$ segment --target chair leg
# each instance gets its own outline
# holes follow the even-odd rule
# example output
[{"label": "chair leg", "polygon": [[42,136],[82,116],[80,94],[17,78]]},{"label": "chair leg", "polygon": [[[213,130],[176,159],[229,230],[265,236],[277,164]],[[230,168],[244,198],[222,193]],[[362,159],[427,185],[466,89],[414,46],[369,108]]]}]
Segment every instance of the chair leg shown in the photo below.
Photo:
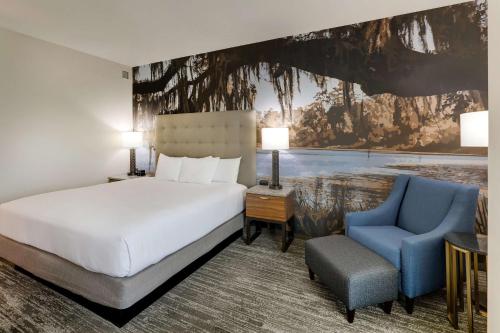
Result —
[{"label": "chair leg", "polygon": [[309,268],[308,267],[309,275],[310,280],[314,280],[315,279],[315,275],[313,271]]},{"label": "chair leg", "polygon": [[349,310],[346,306],[347,318],[347,319],[349,323],[353,323],[355,315],[355,310]]},{"label": "chair leg", "polygon": [[412,314],[414,309],[414,298],[410,298],[406,296],[405,297],[405,309],[408,314]]},{"label": "chair leg", "polygon": [[386,301],[388,302],[381,303],[380,306],[386,314],[390,314],[391,313],[392,307],[393,302],[391,301]]}]

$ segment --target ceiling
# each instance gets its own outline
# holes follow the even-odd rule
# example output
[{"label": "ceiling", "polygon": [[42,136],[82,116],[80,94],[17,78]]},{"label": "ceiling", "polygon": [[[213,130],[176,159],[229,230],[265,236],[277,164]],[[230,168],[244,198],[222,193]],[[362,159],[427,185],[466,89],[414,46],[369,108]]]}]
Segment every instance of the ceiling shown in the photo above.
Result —
[{"label": "ceiling", "polygon": [[0,26],[18,32],[129,66],[134,66],[162,60],[255,42],[332,27],[463,2],[463,0],[415,0],[411,1],[389,0],[139,0],[0,0]]}]

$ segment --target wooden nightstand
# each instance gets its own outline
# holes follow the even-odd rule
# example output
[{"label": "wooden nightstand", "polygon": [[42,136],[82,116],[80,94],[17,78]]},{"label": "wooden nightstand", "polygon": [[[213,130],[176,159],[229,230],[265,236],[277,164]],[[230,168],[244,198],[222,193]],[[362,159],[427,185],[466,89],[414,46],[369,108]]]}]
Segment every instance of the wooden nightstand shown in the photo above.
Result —
[{"label": "wooden nightstand", "polygon": [[[269,189],[268,186],[257,185],[249,189],[246,194],[246,213],[244,225],[245,241],[247,245],[260,235],[261,229],[260,225],[258,221],[282,225],[282,241],[281,250],[285,252],[293,240],[294,234],[293,222],[294,212],[294,190],[290,187],[285,187],[280,190]],[[251,222],[256,220],[256,230],[254,234],[251,234]]]},{"label": "wooden nightstand", "polygon": [[120,175],[112,176],[108,177],[108,181],[109,183],[112,182],[121,181],[131,179],[133,179],[145,177],[151,177],[151,175],[142,176],[138,176],[134,175],[130,176],[126,174],[124,174]]}]

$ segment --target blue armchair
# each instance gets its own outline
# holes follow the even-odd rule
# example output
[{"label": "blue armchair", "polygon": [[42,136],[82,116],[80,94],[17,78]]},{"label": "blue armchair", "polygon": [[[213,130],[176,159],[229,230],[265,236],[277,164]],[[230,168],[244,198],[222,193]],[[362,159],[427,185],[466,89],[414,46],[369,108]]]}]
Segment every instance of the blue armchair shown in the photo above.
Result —
[{"label": "blue armchair", "polygon": [[443,288],[445,284],[445,256],[443,236],[449,232],[462,232],[473,233],[474,227],[475,215],[479,190],[477,186],[459,184],[405,175],[401,175],[397,177],[390,195],[383,204],[372,210],[361,212],[354,212],[346,214],[346,235],[387,259],[400,271],[400,291],[405,295],[407,312],[412,314],[415,297]]}]

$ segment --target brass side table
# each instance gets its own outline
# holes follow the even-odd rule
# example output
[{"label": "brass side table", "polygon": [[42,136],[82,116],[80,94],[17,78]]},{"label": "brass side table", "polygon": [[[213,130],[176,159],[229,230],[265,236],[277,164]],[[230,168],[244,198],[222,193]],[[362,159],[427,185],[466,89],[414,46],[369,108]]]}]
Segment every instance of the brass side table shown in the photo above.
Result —
[{"label": "brass side table", "polygon": [[[465,275],[466,289],[466,307],[468,323],[468,332],[474,332],[473,317],[473,310],[472,306],[474,301],[475,311],[479,315],[487,316],[487,312],[482,309],[478,280],[479,260],[478,256],[484,256],[487,263],[487,236],[464,233],[447,233],[445,237],[446,269],[447,311],[448,319],[454,328],[458,329],[457,300],[458,296],[458,305],[463,309],[463,284]],[[470,274],[473,268],[473,280]]]}]

